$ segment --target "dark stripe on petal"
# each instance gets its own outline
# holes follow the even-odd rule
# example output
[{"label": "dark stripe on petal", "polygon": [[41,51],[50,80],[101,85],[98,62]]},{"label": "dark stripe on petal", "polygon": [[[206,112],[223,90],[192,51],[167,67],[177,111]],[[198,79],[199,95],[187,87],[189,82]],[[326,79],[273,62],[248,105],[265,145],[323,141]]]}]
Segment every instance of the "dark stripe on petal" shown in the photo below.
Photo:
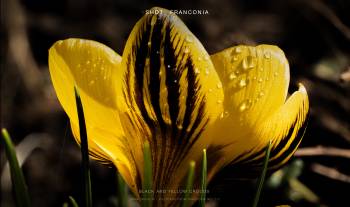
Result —
[{"label": "dark stripe on petal", "polygon": [[[277,165],[285,164],[287,158],[293,153],[300,143],[304,135],[307,125],[309,117],[309,112],[302,126],[298,131],[294,139],[286,151],[281,154],[278,158],[271,161],[270,160],[269,167],[279,166]],[[290,139],[292,137],[289,137],[286,139]]]}]

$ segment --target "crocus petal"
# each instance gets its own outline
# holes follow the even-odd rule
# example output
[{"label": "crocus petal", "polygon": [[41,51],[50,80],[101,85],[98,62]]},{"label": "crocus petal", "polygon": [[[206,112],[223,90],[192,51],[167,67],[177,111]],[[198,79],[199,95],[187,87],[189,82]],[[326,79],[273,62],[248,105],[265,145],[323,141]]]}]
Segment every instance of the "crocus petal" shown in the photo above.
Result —
[{"label": "crocus petal", "polygon": [[296,92],[285,104],[289,81],[289,66],[284,54],[277,46],[261,45],[256,47],[243,46],[239,46],[228,49],[211,56],[213,62],[223,84],[225,96],[224,107],[224,111],[221,118],[212,129],[212,135],[218,137],[213,140],[213,145],[221,156],[226,158],[215,163],[219,167],[229,164],[240,162],[247,162],[262,157],[264,153],[264,150],[270,138],[272,140],[274,160],[279,160],[278,156],[283,154],[284,159],[283,162],[289,158],[299,144],[304,127],[308,106],[307,96],[306,92]]},{"label": "crocus petal", "polygon": [[124,177],[130,177],[129,173],[130,166],[124,144],[122,140],[124,133],[121,126],[117,109],[117,96],[115,88],[118,75],[118,71],[120,72],[121,57],[108,47],[94,41],[78,39],[69,39],[57,42],[49,49],[49,67],[52,81],[58,98],[65,111],[70,119],[72,129],[74,136],[78,143],[80,142],[79,133],[79,126],[75,101],[74,86],[76,86],[79,90],[83,105],[88,136],[90,154],[101,161],[118,163],[120,169],[124,169]]},{"label": "crocus petal", "polygon": [[135,164],[139,170],[138,177],[140,186],[143,173],[142,145],[147,140],[151,146],[153,161],[154,187],[158,189],[172,188],[176,190],[187,171],[189,160],[198,160],[207,141],[203,136],[206,127],[215,121],[222,111],[223,95],[221,82],[206,51],[201,44],[176,15],[162,8],[153,8],[150,15],[146,15],[136,24],[129,37],[123,53],[122,64],[124,70],[124,81],[122,85],[125,102],[123,107],[127,109],[123,115],[122,122],[126,134],[130,141],[135,159]]}]

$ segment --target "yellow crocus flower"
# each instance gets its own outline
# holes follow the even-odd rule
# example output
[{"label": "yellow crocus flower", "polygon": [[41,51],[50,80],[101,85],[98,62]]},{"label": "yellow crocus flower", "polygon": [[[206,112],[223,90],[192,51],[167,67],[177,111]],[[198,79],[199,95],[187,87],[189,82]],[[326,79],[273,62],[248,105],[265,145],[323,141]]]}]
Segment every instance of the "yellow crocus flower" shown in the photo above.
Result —
[{"label": "yellow crocus flower", "polygon": [[[74,86],[79,89],[85,116],[90,154],[96,159],[114,164],[135,195],[139,197],[143,179],[143,145],[147,140],[150,144],[153,163],[153,186],[155,190],[182,189],[190,161],[201,163],[203,149],[207,149],[208,163],[208,181],[223,167],[230,165],[246,164],[250,166],[261,166],[264,156],[264,149],[271,139],[272,146],[269,167],[276,168],[287,162],[296,150],[301,141],[305,129],[309,106],[307,93],[303,85],[287,99],[287,94],[289,83],[289,66],[283,51],[276,46],[260,45],[256,47],[240,45],[209,55],[200,42],[176,15],[165,9],[154,8],[136,23],[126,43],[122,57],[106,46],[95,41],[79,39],[69,39],[56,42],[49,50],[49,67],[52,81],[58,98],[69,118],[74,136],[79,143],[79,127],[75,101]],[[178,201],[170,199],[179,196],[170,191],[156,195],[154,203],[160,206],[172,206]]]}]

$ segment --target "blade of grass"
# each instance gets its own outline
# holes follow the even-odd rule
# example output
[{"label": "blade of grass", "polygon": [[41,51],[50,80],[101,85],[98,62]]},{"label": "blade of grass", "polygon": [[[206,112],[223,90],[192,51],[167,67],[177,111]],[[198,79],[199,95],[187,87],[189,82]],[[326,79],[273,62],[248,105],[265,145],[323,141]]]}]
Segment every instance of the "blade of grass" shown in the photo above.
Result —
[{"label": "blade of grass", "polygon": [[118,178],[118,207],[125,207],[129,206],[126,204],[128,204],[127,199],[128,201],[127,187],[124,180],[120,174],[119,173],[117,174]]},{"label": "blade of grass", "polygon": [[69,200],[72,206],[75,207],[79,207],[79,206],[76,201],[72,196],[69,196]]},{"label": "blade of grass", "polygon": [[202,164],[201,181],[201,188],[199,204],[200,207],[205,207],[206,195],[207,176],[207,162],[206,149],[203,149],[203,157]]},{"label": "blade of grass", "polygon": [[182,202],[181,207],[189,207],[190,203],[191,203],[190,200],[192,194],[193,186],[194,177],[195,163],[194,161],[191,161],[189,165],[188,175],[187,176],[186,189],[184,197]]},{"label": "blade of grass", "polygon": [[14,189],[16,202],[19,207],[30,207],[30,200],[26,183],[24,178],[23,173],[19,165],[14,146],[11,140],[11,138],[9,134],[6,129],[2,129],[2,136],[4,141],[6,154],[9,163],[11,175],[12,185]]},{"label": "blade of grass", "polygon": [[257,188],[253,202],[253,207],[257,207],[260,198],[261,192],[263,187],[266,174],[269,160],[272,145],[271,144],[271,139],[266,147],[265,156],[263,167],[261,174],[258,179],[258,184]]},{"label": "blade of grass", "polygon": [[151,155],[150,146],[148,142],[147,141],[144,145],[144,179],[142,189],[142,199],[141,206],[144,207],[152,207],[153,198],[152,178],[152,160]]},{"label": "blade of grass", "polygon": [[81,143],[82,166],[82,170],[84,181],[85,206],[88,207],[92,207],[92,195],[91,186],[90,171],[89,164],[88,143],[87,134],[84,115],[83,107],[78,90],[75,87],[75,93],[77,110],[79,122],[80,137]]}]

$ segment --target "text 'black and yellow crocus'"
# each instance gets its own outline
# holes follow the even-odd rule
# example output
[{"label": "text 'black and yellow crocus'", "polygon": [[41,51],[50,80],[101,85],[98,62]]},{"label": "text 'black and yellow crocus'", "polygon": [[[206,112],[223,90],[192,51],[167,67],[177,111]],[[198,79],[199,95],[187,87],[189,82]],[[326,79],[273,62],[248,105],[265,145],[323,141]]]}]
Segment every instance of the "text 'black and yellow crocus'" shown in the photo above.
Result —
[{"label": "text 'black and yellow crocus'", "polygon": [[[246,164],[259,166],[263,161],[266,147],[270,140],[272,148],[268,167],[278,168],[289,160],[300,144],[305,128],[309,105],[307,93],[303,85],[287,99],[289,80],[289,66],[283,51],[276,46],[260,45],[255,47],[241,45],[226,49],[210,56],[200,42],[176,15],[165,9],[153,8],[149,14],[143,16],[135,25],[126,43],[122,57],[106,46],[95,41],[79,39],[68,39],[56,42],[49,50],[49,67],[52,80],[58,99],[69,117],[72,130],[75,138],[79,142],[79,125],[75,101],[74,86],[79,89],[85,116],[90,154],[96,159],[114,164],[134,194],[139,197],[143,179],[143,146],[146,141],[150,144],[152,158],[153,186],[154,190],[182,189],[190,161],[201,163],[203,149],[207,149],[208,163],[208,181],[220,170],[227,165]],[[161,198],[177,196],[170,193],[161,194],[154,202],[160,206],[172,206],[176,201]]]}]

